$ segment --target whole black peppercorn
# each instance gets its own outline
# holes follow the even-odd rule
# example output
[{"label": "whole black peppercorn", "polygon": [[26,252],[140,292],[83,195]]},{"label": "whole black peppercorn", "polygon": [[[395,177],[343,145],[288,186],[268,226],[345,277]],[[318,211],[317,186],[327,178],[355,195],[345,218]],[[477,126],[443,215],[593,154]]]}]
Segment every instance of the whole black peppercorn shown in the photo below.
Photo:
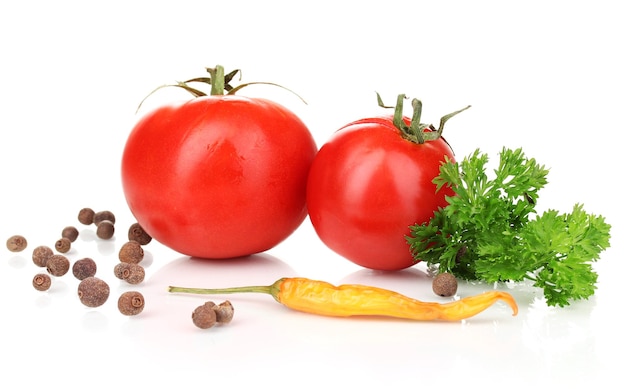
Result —
[{"label": "whole black peppercorn", "polygon": [[216,314],[213,308],[216,305],[212,302],[208,302],[198,307],[192,312],[192,320],[195,325],[199,328],[203,329],[207,329],[213,327],[217,322]]},{"label": "whole black peppercorn", "polygon": [[68,258],[63,255],[59,254],[55,254],[50,257],[46,262],[46,267],[49,274],[58,277],[65,275],[69,270],[70,266],[70,262]]},{"label": "whole black peppercorn", "polygon": [[67,226],[62,231],[61,237],[66,238],[71,242],[75,242],[79,234],[79,232],[76,227],[71,226]]},{"label": "whole black peppercorn", "polygon": [[60,253],[68,253],[71,248],[71,241],[67,238],[64,237],[59,239],[55,242],[55,249]]},{"label": "whole black peppercorn", "polygon": [[79,212],[78,217],[78,221],[82,224],[87,225],[91,225],[93,222],[94,217],[95,213],[93,209],[89,208],[82,208]]},{"label": "whole black peppercorn", "polygon": [[54,255],[53,251],[50,247],[46,246],[38,246],[33,250],[32,257],[33,262],[36,266],[41,267],[46,267],[46,263],[48,259]]},{"label": "whole black peppercorn", "polygon": [[37,290],[41,291],[45,291],[49,289],[51,285],[51,277],[47,274],[43,273],[39,273],[34,276],[32,282],[33,287]]},{"label": "whole black peppercorn", "polygon": [[115,230],[114,225],[111,221],[107,220],[103,220],[97,225],[96,234],[99,238],[107,240],[112,238]]},{"label": "whole black peppercorn", "polygon": [[445,271],[444,273],[440,273],[433,279],[432,288],[434,293],[440,296],[445,297],[449,297],[455,295],[458,287],[458,283],[454,275]]},{"label": "whole black peppercorn", "polygon": [[140,243],[134,240],[130,240],[122,245],[119,251],[118,256],[121,262],[134,263],[136,264],[142,261],[144,256],[144,251]]},{"label": "whole black peppercorn", "polygon": [[143,311],[145,305],[145,301],[144,297],[140,292],[134,291],[128,291],[121,294],[118,300],[118,310],[124,315],[128,316],[132,316],[137,315]]},{"label": "whole black peppercorn", "polygon": [[146,245],[151,242],[152,238],[143,228],[139,223],[133,223],[130,227],[128,233],[128,239],[133,241],[137,241],[141,245]]},{"label": "whole black peppercorn", "polygon": [[78,296],[81,303],[88,307],[98,307],[104,304],[108,299],[110,292],[109,285],[101,279],[96,277],[88,277],[79,282],[78,288]]},{"label": "whole black peppercorn", "polygon": [[20,252],[24,250],[27,246],[27,241],[25,237],[21,235],[14,235],[7,239],[6,244],[7,249],[12,252]]},{"label": "whole black peppercorn", "polygon": [[74,262],[72,269],[73,274],[78,280],[82,280],[88,277],[94,276],[96,274],[97,268],[96,262],[90,258],[83,258]]},{"label": "whole black peppercorn", "polygon": [[96,212],[93,216],[93,222],[96,226],[100,224],[100,222],[105,221],[105,220],[109,221],[113,224],[115,224],[116,219],[114,214],[110,211],[104,210],[106,211],[102,211]]}]

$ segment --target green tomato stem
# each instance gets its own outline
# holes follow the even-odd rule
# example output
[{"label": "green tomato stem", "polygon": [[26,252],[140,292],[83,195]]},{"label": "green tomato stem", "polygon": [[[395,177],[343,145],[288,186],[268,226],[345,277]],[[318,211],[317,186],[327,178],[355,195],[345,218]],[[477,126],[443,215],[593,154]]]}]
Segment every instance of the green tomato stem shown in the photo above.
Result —
[{"label": "green tomato stem", "polygon": [[[377,92],[378,105],[384,108],[394,108],[393,122],[394,126],[399,129],[404,138],[418,144],[423,144],[427,141],[437,140],[441,137],[445,123],[454,116],[470,108],[470,105],[462,109],[443,116],[440,120],[439,128],[435,129],[431,124],[427,124],[421,123],[422,106],[422,102],[416,98],[412,100],[413,115],[408,126],[404,120],[404,101],[407,97],[403,94],[399,94],[397,98],[396,107],[384,105],[379,94]],[[430,128],[430,132],[425,130]]]},{"label": "green tomato stem", "polygon": [[225,75],[223,66],[218,65],[214,68],[206,68],[210,75],[210,86],[211,84],[210,94],[211,96],[220,95],[224,95],[225,83]]}]

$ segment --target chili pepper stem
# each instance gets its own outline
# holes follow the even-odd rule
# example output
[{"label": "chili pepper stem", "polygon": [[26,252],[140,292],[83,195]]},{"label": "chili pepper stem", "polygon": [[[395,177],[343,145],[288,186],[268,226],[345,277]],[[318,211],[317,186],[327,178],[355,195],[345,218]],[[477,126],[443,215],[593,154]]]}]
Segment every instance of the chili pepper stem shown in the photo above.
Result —
[{"label": "chili pepper stem", "polygon": [[232,288],[225,288],[221,289],[217,288],[213,289],[199,288],[187,288],[179,286],[171,286],[168,288],[168,292],[177,293],[204,294],[218,294],[241,293],[270,293],[269,286],[265,285],[266,286],[240,286]]},{"label": "chili pepper stem", "polygon": [[172,293],[203,294],[224,294],[247,293],[259,293],[268,294],[278,301],[278,294],[280,290],[280,285],[283,279],[281,279],[270,285],[252,286],[246,286],[223,288],[197,288],[187,287],[169,286],[168,291]]},{"label": "chili pepper stem", "polygon": [[271,286],[249,286],[226,288],[214,288],[210,289],[206,288],[179,287],[175,286],[169,286],[167,291],[174,293],[201,294],[223,294],[246,293],[262,293],[271,294],[270,290]]}]

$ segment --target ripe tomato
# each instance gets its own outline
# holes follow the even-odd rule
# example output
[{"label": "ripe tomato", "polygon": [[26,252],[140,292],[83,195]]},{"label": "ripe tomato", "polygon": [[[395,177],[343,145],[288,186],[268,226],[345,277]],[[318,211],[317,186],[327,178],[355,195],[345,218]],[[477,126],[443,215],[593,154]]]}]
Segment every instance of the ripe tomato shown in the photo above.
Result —
[{"label": "ripe tomato", "polygon": [[[443,138],[428,140],[421,144],[409,139],[393,121],[400,118],[405,128],[410,125],[409,119],[396,112],[396,116],[369,118],[353,122],[340,129],[320,148],[309,173],[307,192],[307,203],[310,221],[321,240],[332,250],[355,263],[364,267],[377,270],[400,270],[416,264],[406,239],[410,225],[429,221],[437,209],[447,204],[445,197],[455,194],[450,188],[444,187],[437,191],[433,180],[439,173],[439,167],[446,156],[454,161],[453,151]],[[418,129],[428,136],[435,132],[423,124]]]},{"label": "ripe tomato", "polygon": [[198,97],[186,102],[159,107],[146,115],[135,125],[127,140],[122,159],[122,184],[129,208],[139,224],[156,240],[176,251],[186,255],[204,258],[224,258],[244,256],[270,249],[290,235],[306,218],[306,183],[308,171],[318,149],[307,127],[295,114],[277,103],[262,98],[250,98],[231,95],[212,95]]}]

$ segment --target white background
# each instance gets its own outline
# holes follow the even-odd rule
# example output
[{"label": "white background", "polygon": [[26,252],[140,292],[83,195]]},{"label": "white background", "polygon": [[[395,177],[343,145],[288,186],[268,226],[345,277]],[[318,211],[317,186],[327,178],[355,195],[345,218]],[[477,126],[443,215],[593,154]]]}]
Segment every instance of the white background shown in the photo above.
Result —
[{"label": "white background", "polygon": [[[335,2],[241,1],[25,1],[0,4],[0,165],[2,181],[0,237],[21,233],[29,239],[29,249],[16,255],[5,250],[0,260],[1,301],[0,343],[4,357],[0,365],[0,386],[26,379],[77,387],[86,376],[99,385],[136,382],[182,388],[188,385],[231,387],[272,384],[282,387],[381,387],[420,387],[434,383],[516,387],[552,385],[578,387],[622,378],[620,356],[625,345],[621,321],[624,214],[621,192],[625,97],[623,8],[618,1],[387,1]],[[114,278],[111,270],[127,227],[134,221],[126,206],[120,184],[119,163],[126,136],[146,108],[188,96],[174,89],[157,93],[137,115],[137,105],[155,86],[203,75],[205,65],[243,69],[243,82],[272,81],[294,90],[307,101],[306,105],[285,90],[264,86],[247,87],[240,94],[269,97],[295,111],[310,128],[319,146],[338,128],[354,119],[387,113],[376,105],[376,90],[391,105],[400,92],[424,101],[423,121],[437,123],[441,116],[470,104],[472,108],[448,122],[445,136],[460,157],[480,148],[495,158],[502,147],[520,147],[550,169],[548,186],[540,193],[539,210],[553,208],[567,213],[577,201],[589,212],[604,215],[612,226],[612,246],[595,266],[600,276],[596,296],[563,309],[545,307],[540,291],[519,284],[510,290],[520,303],[520,314],[514,318],[502,303],[462,323],[427,323],[377,319],[335,319],[297,313],[280,306],[268,296],[230,296],[236,311],[233,323],[202,332],[191,324],[191,311],[209,297],[167,295],[166,285],[219,286],[270,283],[283,276],[298,275],[337,283],[356,282],[387,287],[423,300],[443,301],[430,292],[430,281],[420,266],[390,275],[367,271],[333,254],[318,241],[307,219],[288,240],[264,254],[249,259],[217,262],[191,260],[154,242],[146,247],[146,282],[139,287],[148,303],[142,316],[127,318],[117,312],[116,297],[129,288]],[[112,285],[112,297],[103,307],[88,310],[78,302],[72,275],[56,280],[49,292],[36,292],[29,284],[37,269],[29,258],[34,246],[54,243],[65,225],[77,225],[76,214],[82,207],[113,211],[118,217],[116,237],[110,241],[98,241],[91,227],[79,226],[81,235],[68,255],[72,260],[91,255],[99,264],[99,273]],[[477,293],[493,286],[460,284],[459,296]]]}]

